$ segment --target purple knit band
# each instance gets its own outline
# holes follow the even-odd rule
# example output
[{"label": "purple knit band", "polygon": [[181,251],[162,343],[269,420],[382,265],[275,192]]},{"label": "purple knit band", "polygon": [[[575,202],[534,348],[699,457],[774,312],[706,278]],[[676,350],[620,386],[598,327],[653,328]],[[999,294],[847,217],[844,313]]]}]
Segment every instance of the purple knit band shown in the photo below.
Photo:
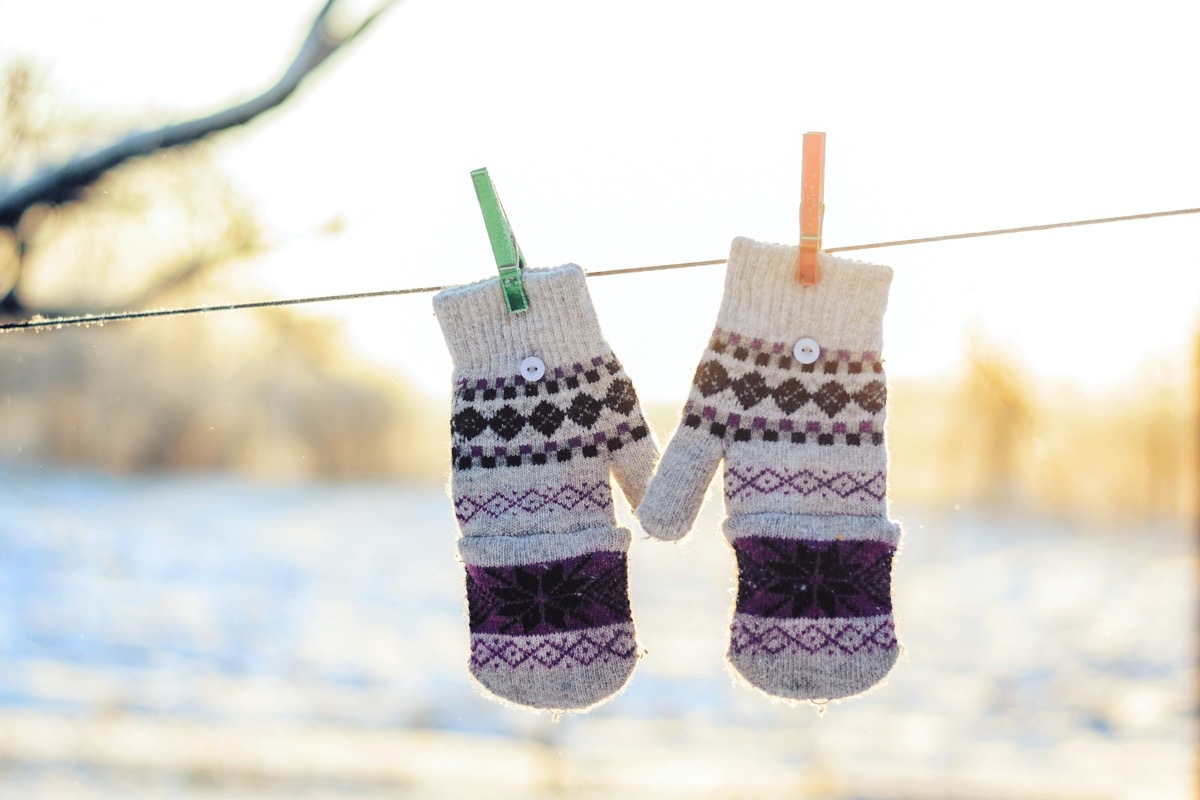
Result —
[{"label": "purple knit band", "polygon": [[632,620],[627,589],[627,561],[624,553],[603,551],[556,561],[516,566],[492,567],[467,566],[467,589],[471,632],[478,633],[521,635],[549,634],[603,626]]},{"label": "purple knit band", "polygon": [[891,565],[894,548],[888,544],[876,541],[817,541],[751,536],[737,539],[734,543],[739,569],[737,612],[760,617],[797,618],[867,617],[891,613]]}]

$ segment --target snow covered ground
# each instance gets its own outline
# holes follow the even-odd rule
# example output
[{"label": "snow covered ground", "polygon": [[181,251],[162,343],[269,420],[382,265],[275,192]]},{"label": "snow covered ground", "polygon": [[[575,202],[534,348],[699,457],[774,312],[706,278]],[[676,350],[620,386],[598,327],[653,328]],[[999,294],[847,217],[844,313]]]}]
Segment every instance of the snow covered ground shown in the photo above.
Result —
[{"label": "snow covered ground", "polygon": [[463,590],[450,505],[439,489],[388,485],[260,485],[229,477],[118,478],[9,465],[0,468],[0,798],[85,798],[583,797],[730,798],[1179,798],[1192,796],[1196,736],[1192,699],[1197,569],[1186,531],[1145,526],[1121,531],[1084,531],[1043,519],[986,517],[952,509],[895,509],[907,531],[895,578],[899,636],[907,651],[887,683],[867,696],[817,710],[777,704],[731,681],[722,663],[733,576],[731,556],[718,533],[720,500],[709,502],[695,535],[682,547],[637,540],[631,557],[634,615],[646,653],[627,692],[591,714],[554,721],[480,698],[467,679]]}]

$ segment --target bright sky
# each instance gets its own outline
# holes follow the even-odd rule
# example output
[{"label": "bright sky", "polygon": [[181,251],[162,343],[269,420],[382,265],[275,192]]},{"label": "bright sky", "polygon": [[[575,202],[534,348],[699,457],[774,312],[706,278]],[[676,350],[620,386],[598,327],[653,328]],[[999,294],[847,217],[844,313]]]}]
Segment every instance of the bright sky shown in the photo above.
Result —
[{"label": "bright sky", "polygon": [[[733,236],[796,243],[802,135],[807,130],[827,131],[825,242],[829,246],[1200,205],[1200,106],[1195,102],[1200,5],[1171,2],[1115,7],[1092,3],[921,4],[625,2],[587,3],[406,0],[308,83],[288,107],[220,140],[215,153],[281,245],[258,267],[265,296],[287,296],[466,282],[492,274],[493,263],[469,177],[471,168],[488,166],[530,263],[538,267],[572,261],[596,269],[725,257]],[[1149,364],[1181,363],[1200,316],[1200,216],[855,254],[895,268],[885,347],[892,376],[944,373],[956,367],[967,332],[982,331],[1033,370],[1099,387],[1132,377]],[[168,3],[128,0],[0,0],[0,63],[22,56],[39,64],[56,91],[80,108],[132,117],[147,111],[183,118],[253,93],[278,76],[320,2],[219,0]],[[722,267],[595,281],[590,285],[605,332],[646,398],[680,402],[713,322],[721,291]],[[450,366],[427,295],[408,298],[345,302],[313,310],[343,320],[355,344],[435,394],[445,393]],[[343,234],[322,239],[309,235],[333,218],[345,221]]]}]

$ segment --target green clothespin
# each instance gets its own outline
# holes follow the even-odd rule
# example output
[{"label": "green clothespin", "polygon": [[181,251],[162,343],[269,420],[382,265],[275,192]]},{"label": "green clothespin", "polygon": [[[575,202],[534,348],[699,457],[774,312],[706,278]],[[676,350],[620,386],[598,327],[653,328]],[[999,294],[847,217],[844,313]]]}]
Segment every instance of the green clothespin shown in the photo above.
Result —
[{"label": "green clothespin", "polygon": [[486,168],[481,168],[471,172],[475,190],[481,209],[500,277],[500,283],[509,312],[515,313],[527,310],[528,302],[521,279],[521,272],[526,266],[525,260],[513,233],[511,227]]}]

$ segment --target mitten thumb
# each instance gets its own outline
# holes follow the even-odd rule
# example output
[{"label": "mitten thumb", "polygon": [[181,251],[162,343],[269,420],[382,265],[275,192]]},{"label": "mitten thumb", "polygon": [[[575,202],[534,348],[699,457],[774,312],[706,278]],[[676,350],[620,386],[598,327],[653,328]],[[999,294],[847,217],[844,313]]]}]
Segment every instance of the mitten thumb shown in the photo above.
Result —
[{"label": "mitten thumb", "polygon": [[666,540],[679,540],[690,531],[699,512],[704,496],[723,454],[722,439],[707,432],[681,424],[676,430],[636,512],[638,518],[646,532],[654,538]]},{"label": "mitten thumb", "polygon": [[633,433],[635,438],[612,452],[611,470],[631,507],[636,509],[643,500],[648,484],[651,479],[659,453],[657,445],[642,419],[639,427],[634,428]]}]

